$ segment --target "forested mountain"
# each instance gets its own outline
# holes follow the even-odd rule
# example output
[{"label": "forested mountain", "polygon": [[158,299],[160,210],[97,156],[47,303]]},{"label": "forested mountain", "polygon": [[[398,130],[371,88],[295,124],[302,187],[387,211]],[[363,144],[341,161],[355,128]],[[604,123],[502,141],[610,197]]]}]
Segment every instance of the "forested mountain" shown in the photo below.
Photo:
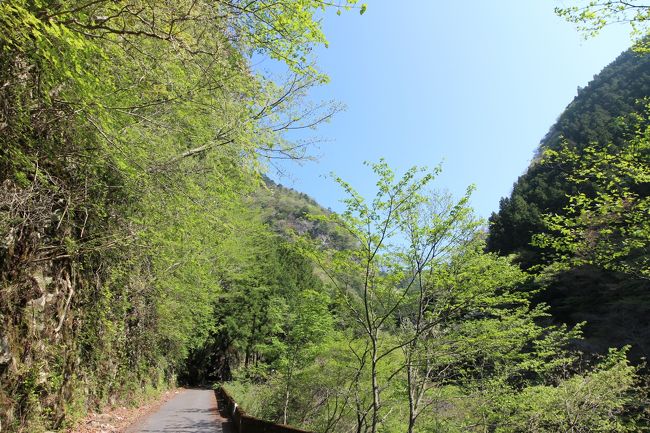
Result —
[{"label": "forested mountain", "polygon": [[[643,202],[650,193],[647,181],[629,181],[634,170],[646,170],[647,147],[635,138],[644,134],[648,124],[645,98],[650,97],[650,58],[647,54],[628,50],[609,65],[579,92],[541,142],[533,162],[514,185],[510,197],[501,199],[499,211],[491,215],[487,246],[489,250],[504,254],[516,254],[516,260],[524,267],[538,272],[547,267],[554,268],[559,256],[551,249],[542,247],[535,237],[548,232],[570,236],[579,220],[588,221],[586,212],[581,215],[581,202],[592,199],[605,189],[615,186],[622,191],[626,188]],[[595,262],[583,259],[582,264],[542,277],[544,289],[537,299],[551,304],[554,319],[560,322],[574,324],[586,321],[585,331],[587,338],[582,348],[589,352],[605,353],[610,346],[631,345],[633,357],[637,360],[650,354],[650,325],[647,320],[650,310],[650,294],[648,280],[637,273],[617,267],[607,266],[603,257]],[[609,243],[621,247],[631,232],[644,233],[644,219],[648,221],[647,214],[628,229],[623,221],[612,218],[586,226],[591,238],[585,238],[585,247],[594,253],[617,257],[621,252],[613,249],[598,253],[597,245],[598,234],[610,231]],[[611,169],[617,165],[614,159],[607,163],[593,160],[596,153],[613,159],[616,154],[631,153],[635,148],[639,154],[628,161],[627,174],[621,176]],[[549,226],[551,214],[557,219],[570,214],[574,216],[573,226]],[[603,174],[576,182],[576,173],[592,171],[597,166],[612,173]],[[636,248],[636,261],[648,256],[648,245],[641,241]],[[567,260],[587,253],[569,249],[560,254]],[[609,203],[594,203],[594,211],[606,216]],[[553,160],[543,157],[550,150],[560,152]],[[612,215],[632,211],[624,206],[621,210],[612,210]],[[604,185],[609,176],[610,186]]]},{"label": "forested mountain", "polygon": [[524,174],[515,182],[510,196],[501,199],[498,212],[491,214],[487,249],[502,254],[518,253],[518,261],[526,268],[544,262],[540,249],[531,245],[532,235],[544,231],[541,214],[560,212],[568,203],[567,194],[575,192],[566,180],[566,168],[539,163],[539,155],[547,148],[557,149],[565,141],[572,147],[583,148],[594,142],[604,145],[610,143],[619,144],[629,136],[630,130],[620,117],[644,110],[643,98],[650,96],[650,56],[628,50],[600,72],[587,86],[578,90],[578,94],[561,115],[541,142],[535,158]]},{"label": "forested mountain", "polygon": [[329,247],[341,250],[351,247],[355,242],[351,235],[333,224],[313,217],[331,215],[332,211],[324,208],[306,194],[276,183],[268,177],[264,177],[264,187],[259,189],[253,196],[252,201],[254,205],[260,207],[263,220],[277,233],[285,237],[289,237],[293,234],[310,237],[321,242]]}]

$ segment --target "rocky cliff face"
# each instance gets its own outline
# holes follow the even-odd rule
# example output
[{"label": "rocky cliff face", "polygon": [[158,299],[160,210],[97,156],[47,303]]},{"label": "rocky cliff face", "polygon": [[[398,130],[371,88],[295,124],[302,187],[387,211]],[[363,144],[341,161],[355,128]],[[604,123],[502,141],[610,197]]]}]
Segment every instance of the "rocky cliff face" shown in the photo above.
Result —
[{"label": "rocky cliff face", "polygon": [[80,284],[74,265],[61,242],[69,233],[69,226],[66,222],[64,203],[36,180],[24,187],[6,179],[0,187],[0,380],[0,420],[6,430],[19,429],[27,424],[29,419],[36,420],[38,415],[50,418],[56,424],[62,420],[66,409],[66,401],[72,393],[75,380],[73,372],[79,361],[76,355],[73,337],[76,314],[70,311],[75,289]]}]

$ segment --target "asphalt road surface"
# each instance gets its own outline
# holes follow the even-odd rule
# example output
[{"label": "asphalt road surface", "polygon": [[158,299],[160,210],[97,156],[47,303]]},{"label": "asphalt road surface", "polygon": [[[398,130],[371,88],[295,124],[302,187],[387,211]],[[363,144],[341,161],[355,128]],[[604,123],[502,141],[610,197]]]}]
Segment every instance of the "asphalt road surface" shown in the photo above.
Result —
[{"label": "asphalt road surface", "polygon": [[126,433],[233,433],[229,421],[220,415],[218,409],[214,391],[199,389],[187,389],[168,401],[157,411],[128,429]]}]

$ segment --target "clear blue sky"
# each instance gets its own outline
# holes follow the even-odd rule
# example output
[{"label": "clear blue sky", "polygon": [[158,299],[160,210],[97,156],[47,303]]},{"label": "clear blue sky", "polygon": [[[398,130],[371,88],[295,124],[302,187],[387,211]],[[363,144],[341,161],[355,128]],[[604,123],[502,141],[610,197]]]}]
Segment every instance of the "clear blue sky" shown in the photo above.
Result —
[{"label": "clear blue sky", "polygon": [[460,195],[470,183],[478,186],[471,201],[478,214],[485,217],[498,208],[499,198],[509,194],[513,183],[525,170],[540,140],[576,93],[578,86],[584,87],[599,71],[631,44],[627,27],[611,27],[596,38],[585,41],[572,26],[554,15],[553,8],[563,2],[550,0],[448,1],[424,0],[412,2],[392,2],[376,0],[368,2],[368,11],[362,16],[353,11],[337,16],[329,13],[322,22],[330,44],[316,52],[320,68],[331,77],[331,83],[312,92],[313,99],[335,99],[347,105],[347,110],[316,131],[316,135],[330,141],[311,152],[319,157],[318,162],[282,165],[288,176],[274,178],[287,186],[309,194],[325,207],[340,210],[341,192],[327,174],[334,171],[364,194],[371,193],[374,179],[362,164],[366,160],[375,161],[383,157],[400,172],[413,165],[435,166],[442,161],[443,170],[434,187]]}]

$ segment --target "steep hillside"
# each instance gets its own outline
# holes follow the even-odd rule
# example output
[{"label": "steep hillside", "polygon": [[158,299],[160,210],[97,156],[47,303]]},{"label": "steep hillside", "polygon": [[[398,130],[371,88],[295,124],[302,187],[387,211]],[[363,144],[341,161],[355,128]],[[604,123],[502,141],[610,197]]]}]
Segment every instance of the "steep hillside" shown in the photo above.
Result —
[{"label": "steep hillside", "polygon": [[[499,211],[491,215],[487,249],[505,255],[515,253],[519,262],[524,268],[535,270],[534,266],[547,266],[556,259],[551,253],[530,245],[533,235],[546,231],[541,216],[549,213],[562,214],[568,203],[568,196],[580,192],[592,197],[594,185],[587,183],[578,186],[566,177],[576,168],[568,161],[556,164],[542,162],[539,157],[545,149],[558,149],[565,143],[583,155],[583,150],[593,142],[602,147],[611,142],[613,150],[625,146],[635,129],[645,125],[626,121],[636,112],[643,112],[643,98],[650,96],[650,56],[626,51],[594,78],[587,87],[581,89],[541,142],[533,162],[527,170],[515,183],[510,197],[501,199]],[[587,321],[585,332],[588,337],[583,347],[587,352],[606,352],[608,347],[630,344],[632,357],[639,358],[650,354],[650,325],[647,320],[650,313],[649,281],[596,266],[582,265],[545,279],[546,288],[537,300],[551,304],[551,311],[556,321],[572,324]],[[647,190],[636,193],[647,195]]]},{"label": "steep hillside", "polygon": [[264,176],[264,186],[253,197],[254,203],[261,208],[263,220],[267,223],[274,232],[283,236],[289,236],[293,233],[300,235],[308,235],[313,239],[317,239],[327,247],[340,250],[348,248],[353,244],[354,240],[351,235],[330,223],[317,220],[309,216],[324,215],[329,215],[331,211],[322,207],[312,198],[306,194],[284,186]]},{"label": "steep hillside", "polygon": [[[593,142],[604,144],[610,142],[619,144],[629,132],[618,119],[640,109],[641,105],[637,100],[650,96],[650,56],[638,54],[628,50],[622,54],[602,71],[583,89],[579,89],[578,94],[561,115],[541,142],[537,154],[546,148],[557,148],[565,139],[570,145],[582,148]],[[542,231],[541,213],[558,212],[567,204],[566,194],[573,192],[565,179],[565,173],[556,167],[539,164],[536,157],[526,172],[515,182],[510,197],[501,198],[499,210],[490,217],[490,230],[488,240],[488,250],[505,254],[517,253],[521,264],[526,268],[543,262],[539,249],[530,246],[531,236]]]}]

